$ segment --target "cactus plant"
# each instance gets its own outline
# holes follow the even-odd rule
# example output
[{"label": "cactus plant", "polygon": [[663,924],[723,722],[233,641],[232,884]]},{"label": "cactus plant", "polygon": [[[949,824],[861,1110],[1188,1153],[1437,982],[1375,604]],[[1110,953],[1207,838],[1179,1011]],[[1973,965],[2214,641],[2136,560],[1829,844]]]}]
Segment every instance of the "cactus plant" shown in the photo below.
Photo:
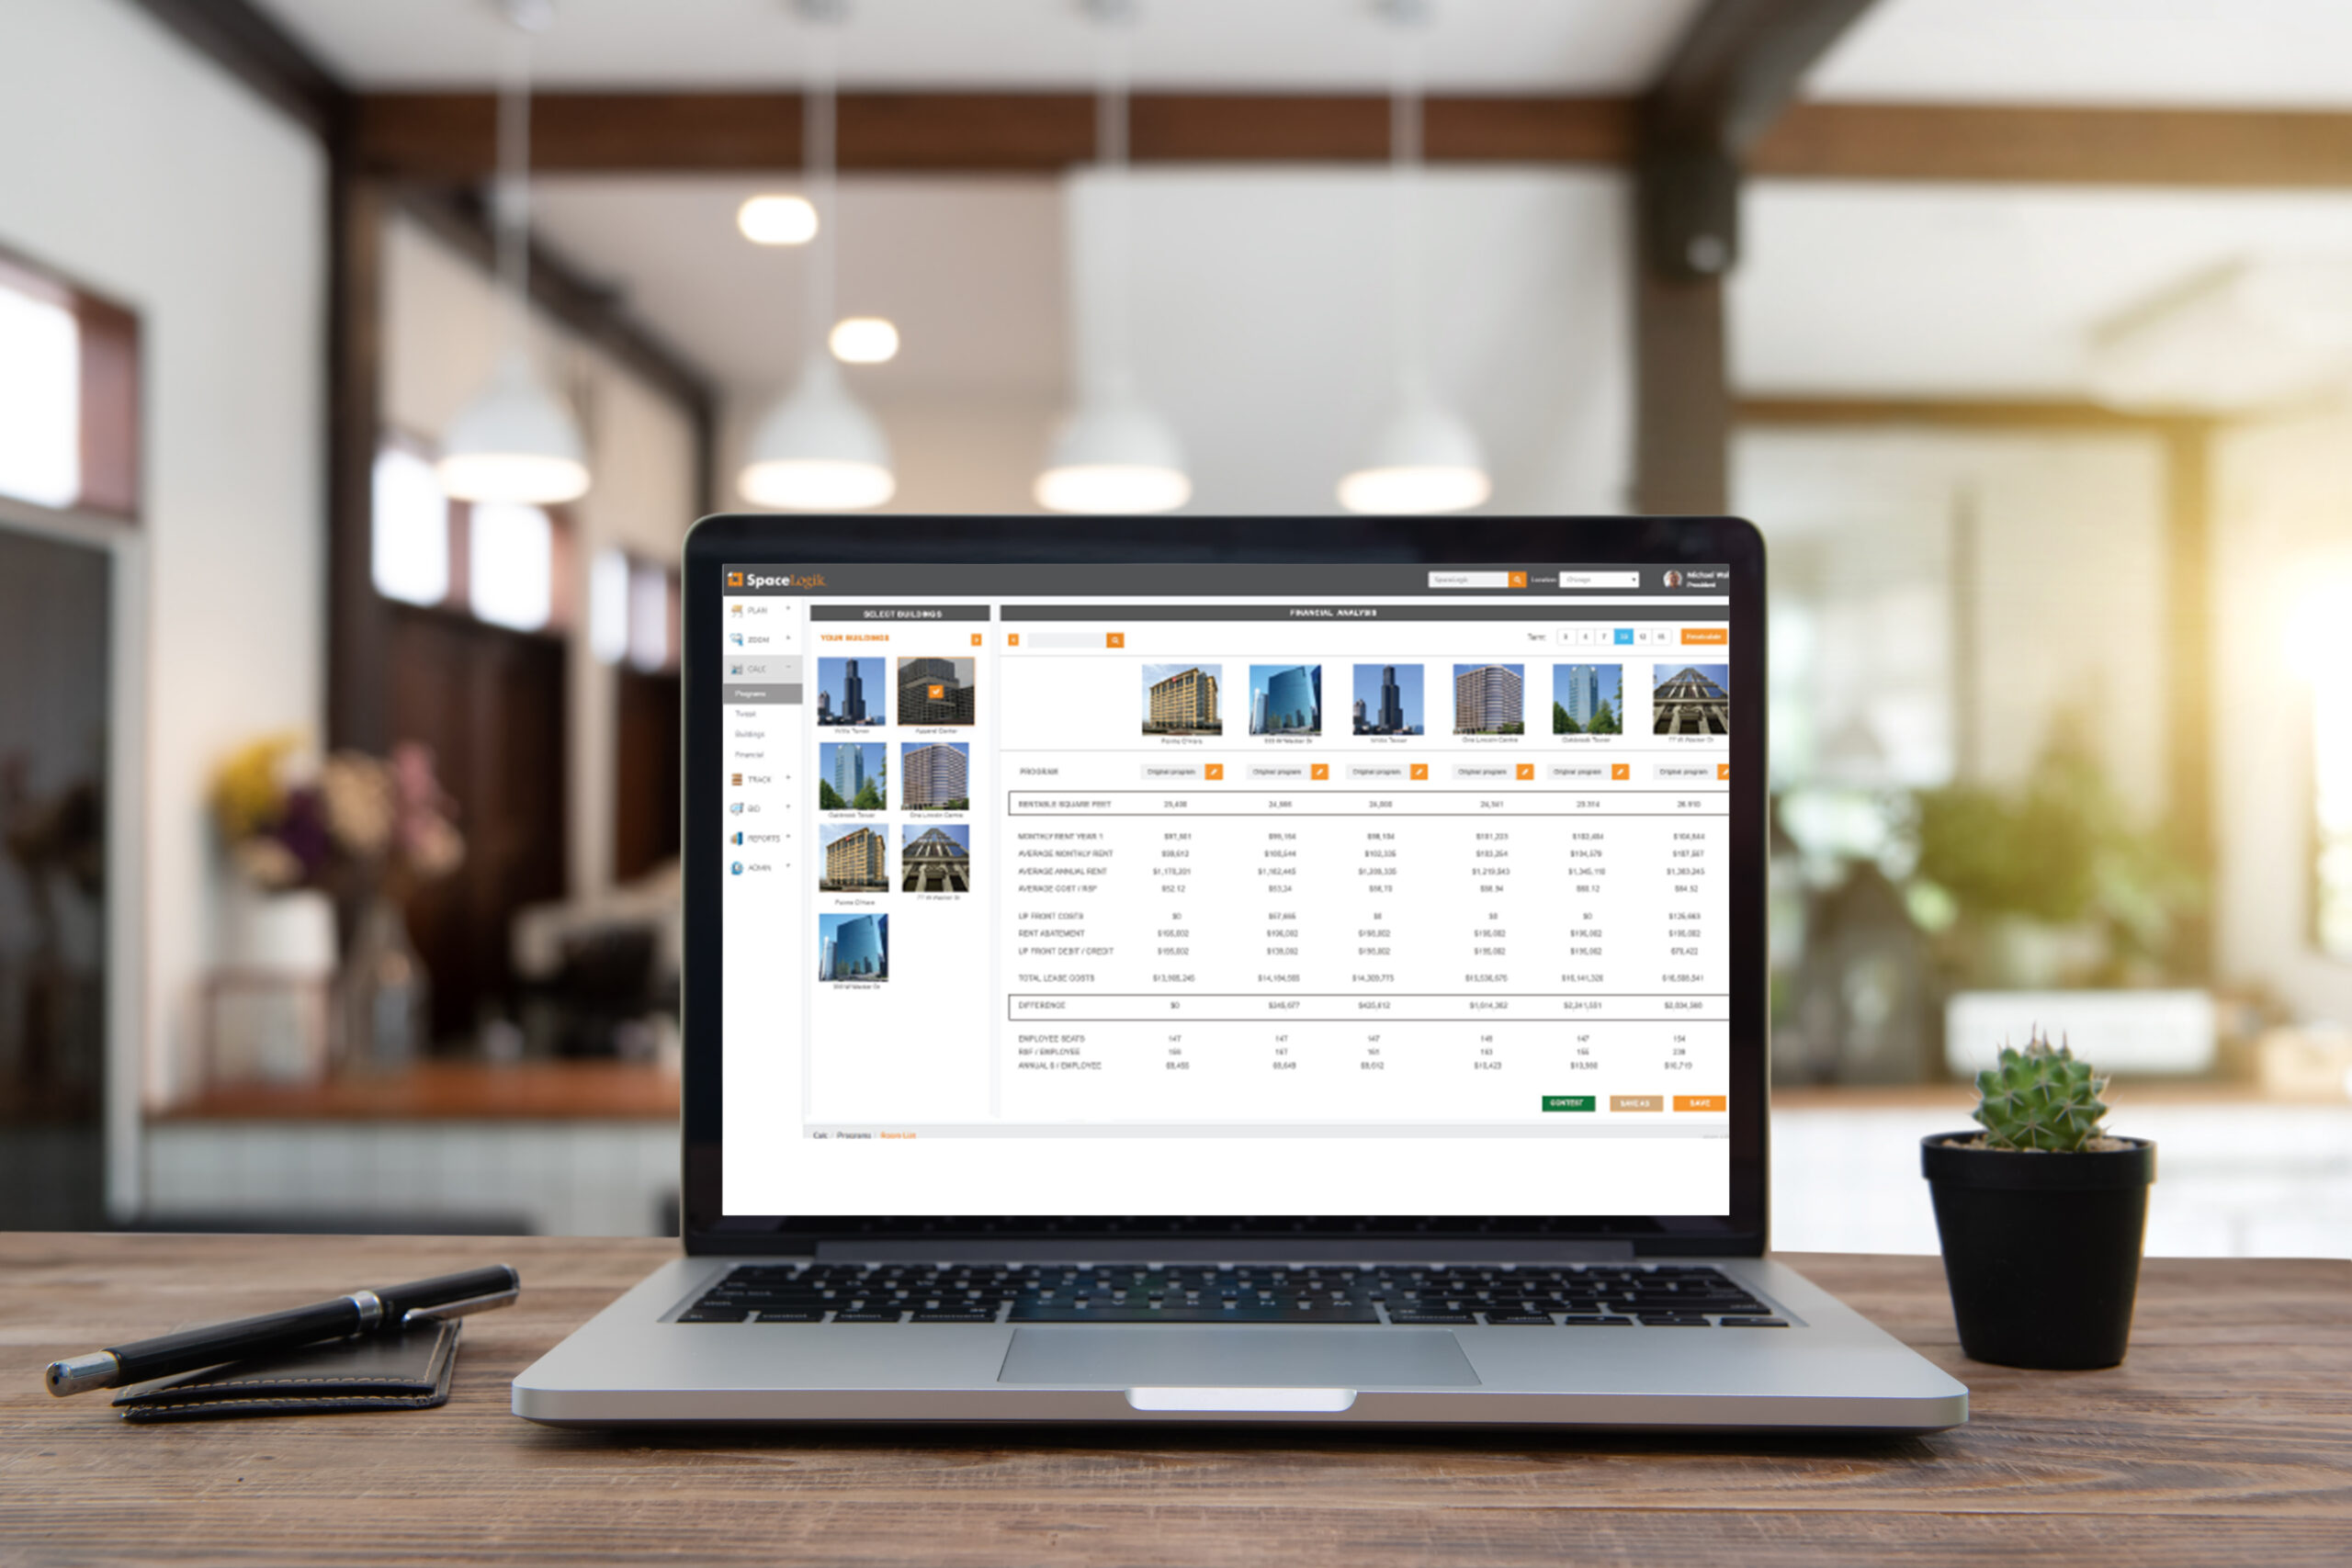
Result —
[{"label": "cactus plant", "polygon": [[2108,1109],[2099,1098],[2109,1080],[2075,1057],[2066,1044],[2053,1045],[2037,1030],[2022,1051],[2006,1044],[2000,1050],[1996,1066],[1978,1073],[1975,1082],[1981,1098],[1973,1118],[1984,1128],[1984,1144],[1993,1149],[2079,1152],[2101,1134],[2100,1122]]}]

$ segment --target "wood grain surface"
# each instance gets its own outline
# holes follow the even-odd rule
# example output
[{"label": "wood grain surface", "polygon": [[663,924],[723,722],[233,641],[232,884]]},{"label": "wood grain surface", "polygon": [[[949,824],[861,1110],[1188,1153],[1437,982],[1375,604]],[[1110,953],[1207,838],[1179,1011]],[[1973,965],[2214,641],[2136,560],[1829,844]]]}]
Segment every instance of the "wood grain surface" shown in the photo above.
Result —
[{"label": "wood grain surface", "polygon": [[[537,1428],[507,1413],[509,1379],[671,1251],[658,1240],[11,1235],[0,1246],[0,1562],[677,1562],[1260,1563],[1710,1562],[1724,1564],[1979,1562],[2352,1563],[2352,1262],[2150,1260],[2130,1360],[2108,1372],[2030,1373],[1977,1365],[1959,1355],[1936,1259],[1792,1255],[1788,1260],[1970,1384],[1975,1418],[1962,1429],[1921,1438],[1633,1438],[1610,1434],[1348,1436],[1142,1431],[719,1432],[612,1436]],[[522,1305],[470,1320],[449,1405],[440,1409],[138,1428],[120,1423],[102,1394],[52,1401],[39,1378],[50,1359],[173,1327],[497,1258],[521,1269]]]}]

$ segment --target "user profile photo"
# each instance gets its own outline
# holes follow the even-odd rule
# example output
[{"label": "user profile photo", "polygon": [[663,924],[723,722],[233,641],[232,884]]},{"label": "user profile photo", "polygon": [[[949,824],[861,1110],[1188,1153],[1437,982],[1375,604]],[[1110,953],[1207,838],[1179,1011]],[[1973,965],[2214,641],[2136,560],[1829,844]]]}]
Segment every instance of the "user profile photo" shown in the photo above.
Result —
[{"label": "user profile photo", "polygon": [[1668,570],[1664,576],[1664,586],[1669,589],[1677,589],[1682,586],[1684,581],[1683,574],[1678,570]]}]

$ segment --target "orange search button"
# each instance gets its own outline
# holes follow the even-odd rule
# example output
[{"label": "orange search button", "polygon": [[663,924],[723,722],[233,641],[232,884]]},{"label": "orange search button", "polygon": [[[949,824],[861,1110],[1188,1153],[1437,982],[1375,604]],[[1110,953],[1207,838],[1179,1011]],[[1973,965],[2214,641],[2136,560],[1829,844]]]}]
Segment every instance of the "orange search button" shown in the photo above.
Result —
[{"label": "orange search button", "polygon": [[1681,641],[1684,646],[1728,646],[1728,627],[1684,627],[1681,631]]},{"label": "orange search button", "polygon": [[1678,1095],[1673,1098],[1673,1110],[1679,1112],[1721,1112],[1727,1110],[1727,1096],[1718,1095]]},{"label": "orange search button", "polygon": [[1123,649],[1125,645],[1124,634],[1115,632],[1106,633],[1106,647],[1114,649]]}]

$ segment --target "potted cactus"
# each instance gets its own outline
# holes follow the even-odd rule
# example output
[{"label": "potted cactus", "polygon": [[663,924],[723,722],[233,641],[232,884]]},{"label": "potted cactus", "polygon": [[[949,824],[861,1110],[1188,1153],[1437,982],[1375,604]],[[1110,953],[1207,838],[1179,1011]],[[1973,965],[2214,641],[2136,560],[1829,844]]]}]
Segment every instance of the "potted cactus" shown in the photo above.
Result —
[{"label": "potted cactus", "polygon": [[2022,1051],[2004,1045],[1996,1066],[1977,1075],[1979,1132],[1937,1134],[1922,1140],[1922,1170],[1929,1182],[1962,1348],[1977,1361],[2039,1369],[2089,1369],[2118,1365],[2127,1348],[2141,1257],[2148,1187],[2154,1179],[2154,1144],[2103,1133],[2105,1077],[2037,1032]]}]

